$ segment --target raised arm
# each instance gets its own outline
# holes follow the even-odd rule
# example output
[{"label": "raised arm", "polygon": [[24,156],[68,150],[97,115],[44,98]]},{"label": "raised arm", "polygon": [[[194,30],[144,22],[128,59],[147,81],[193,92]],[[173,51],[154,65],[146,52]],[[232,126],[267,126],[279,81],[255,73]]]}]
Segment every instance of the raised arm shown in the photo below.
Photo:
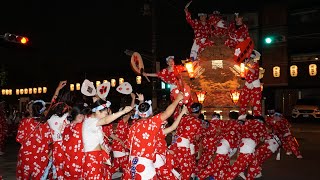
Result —
[{"label": "raised arm", "polygon": [[98,126],[102,126],[103,125],[108,124],[115,120],[121,116],[131,111],[132,109],[132,107],[128,106],[127,106],[122,110],[117,112],[110,115],[108,115],[105,117],[99,120],[96,125]]},{"label": "raised arm", "polygon": [[196,26],[195,25],[195,20],[192,19],[191,14],[188,10],[188,8],[186,8],[184,9],[186,16],[186,20],[191,26],[192,27]]},{"label": "raised arm", "polygon": [[178,104],[183,98],[183,94],[181,93],[179,93],[175,100],[171,103],[163,113],[161,113],[161,117],[160,117],[162,121],[163,121],[169,118],[173,113],[175,109]]},{"label": "raised arm", "polygon": [[51,102],[55,102],[61,89],[66,85],[67,81],[60,81],[58,87],[57,87],[53,96],[51,100]]},{"label": "raised arm", "polygon": [[175,130],[178,126],[184,114],[187,114],[188,110],[186,106],[185,107],[184,105],[182,110],[175,121],[174,122],[170,127],[164,129],[163,131],[166,136],[168,134]]}]

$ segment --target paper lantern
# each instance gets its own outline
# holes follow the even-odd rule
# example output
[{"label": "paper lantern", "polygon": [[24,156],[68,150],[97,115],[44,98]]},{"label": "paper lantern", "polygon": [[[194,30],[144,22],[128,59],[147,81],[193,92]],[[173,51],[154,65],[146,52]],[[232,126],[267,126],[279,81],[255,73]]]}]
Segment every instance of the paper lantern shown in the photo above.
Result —
[{"label": "paper lantern", "polygon": [[239,100],[240,96],[240,91],[238,90],[231,90],[230,92],[230,96],[233,103],[236,105]]},{"label": "paper lantern", "polygon": [[20,93],[19,89],[16,89],[16,95],[19,95]]},{"label": "paper lantern", "polygon": [[2,95],[5,95],[6,94],[6,90],[4,89],[2,89]]},{"label": "paper lantern", "polygon": [[70,91],[74,91],[74,84],[70,84]]},{"label": "paper lantern", "polygon": [[273,76],[276,77],[280,77],[280,67],[279,66],[275,66],[274,68],[273,66]]},{"label": "paper lantern", "polygon": [[81,88],[81,87],[80,83],[76,83],[76,89],[78,92]]},{"label": "paper lantern", "polygon": [[5,91],[5,95],[9,95],[9,89],[6,89]]},{"label": "paper lantern", "polygon": [[111,79],[111,87],[115,87],[116,85],[116,80],[115,79]]},{"label": "paper lantern", "polygon": [[38,93],[41,94],[42,92],[42,87],[38,87]]},{"label": "paper lantern", "polygon": [[96,81],[96,87],[98,87],[101,83],[101,81]]},{"label": "paper lantern", "polygon": [[200,91],[196,92],[197,97],[198,101],[198,102],[202,104],[204,102],[206,95],[207,92],[205,91]]},{"label": "paper lantern", "polygon": [[47,87],[43,87],[43,92],[44,94],[47,93]]},{"label": "paper lantern", "polygon": [[20,95],[23,95],[24,93],[24,89],[20,89]]},{"label": "paper lantern", "polygon": [[30,88],[28,89],[29,93],[30,94],[34,93],[33,92],[32,88]]},{"label": "paper lantern", "polygon": [[189,77],[190,78],[194,78],[195,75],[194,70],[193,62],[191,61],[187,62],[184,64],[184,65],[187,70]]},{"label": "paper lantern", "polygon": [[9,89],[9,91],[8,95],[12,95],[12,89]]},{"label": "paper lantern", "polygon": [[33,88],[33,94],[37,94],[37,88]]},{"label": "paper lantern", "polygon": [[310,76],[316,76],[317,74],[317,65],[315,64],[310,64],[309,67],[309,72]]},{"label": "paper lantern", "polygon": [[28,88],[25,88],[24,90],[24,94],[28,94]]},{"label": "paper lantern", "polygon": [[119,85],[121,85],[124,81],[124,79],[123,78],[119,78]]},{"label": "paper lantern", "polygon": [[241,78],[245,78],[246,73],[246,69],[244,63],[241,63],[240,66],[240,76]]},{"label": "paper lantern", "polygon": [[142,78],[141,76],[136,76],[136,82],[137,84],[141,84]]},{"label": "paper lantern", "polygon": [[296,65],[292,65],[291,67],[290,65],[290,73],[291,77],[297,77],[298,73],[298,67]]}]

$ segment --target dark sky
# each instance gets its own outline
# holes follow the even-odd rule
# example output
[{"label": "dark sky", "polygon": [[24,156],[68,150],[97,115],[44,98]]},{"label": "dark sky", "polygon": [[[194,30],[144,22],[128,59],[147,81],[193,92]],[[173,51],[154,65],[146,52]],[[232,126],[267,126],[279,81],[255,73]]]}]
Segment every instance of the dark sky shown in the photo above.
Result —
[{"label": "dark sky", "polygon": [[[30,40],[30,44],[26,48],[19,45],[1,42],[0,47],[0,53],[1,64],[6,66],[9,71],[9,85],[24,84],[28,85],[32,82],[39,82],[44,81],[49,82],[61,79],[77,80],[86,77],[90,79],[109,77],[134,76],[129,64],[130,57],[123,53],[125,49],[134,50],[146,54],[151,54],[152,32],[151,16],[142,16],[143,3],[149,0],[142,0],[76,1],[66,0],[44,1],[12,0],[1,2],[0,21],[1,19],[0,33],[10,32],[27,36]],[[157,0],[156,8],[157,20],[157,49],[158,61],[163,62],[166,56],[173,55],[180,59],[187,58],[192,44],[193,31],[186,22],[183,10],[184,6],[188,1],[184,0]],[[218,9],[223,13],[230,13],[241,10],[252,11],[262,6],[255,1],[245,1],[241,4],[237,1],[194,0],[190,7],[190,11],[195,14],[200,11],[211,12]],[[151,64],[145,59],[145,65],[148,70]]]}]

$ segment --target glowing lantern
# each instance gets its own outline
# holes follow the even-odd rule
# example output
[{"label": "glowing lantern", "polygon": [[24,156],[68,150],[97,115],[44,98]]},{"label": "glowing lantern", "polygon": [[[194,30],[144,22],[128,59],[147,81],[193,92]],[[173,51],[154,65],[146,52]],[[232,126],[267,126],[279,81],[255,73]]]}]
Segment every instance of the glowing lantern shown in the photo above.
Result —
[{"label": "glowing lantern", "polygon": [[207,92],[205,91],[200,91],[196,92],[196,93],[198,100],[198,102],[202,104],[204,102],[206,95]]},{"label": "glowing lantern", "polygon": [[19,89],[16,89],[16,95],[19,95],[20,93]]},{"label": "glowing lantern", "polygon": [[244,63],[241,63],[240,66],[240,76],[241,78],[245,78],[246,70]]},{"label": "glowing lantern", "polygon": [[24,94],[28,94],[28,88],[25,88],[24,90]]},{"label": "glowing lantern", "polygon": [[70,91],[74,91],[74,84],[70,84]]},{"label": "glowing lantern", "polygon": [[20,89],[20,94],[23,95],[24,93],[24,89]]},{"label": "glowing lantern", "polygon": [[37,94],[37,88],[33,88],[33,94]]},{"label": "glowing lantern", "polygon": [[9,95],[9,89],[6,89],[5,91],[5,95]]},{"label": "glowing lantern", "polygon": [[9,89],[9,93],[7,94],[12,95],[12,89]]},{"label": "glowing lantern", "polygon": [[5,95],[6,91],[5,89],[2,89],[2,95]]},{"label": "glowing lantern", "polygon": [[38,87],[38,93],[41,94],[42,92],[42,87]]},{"label": "glowing lantern", "polygon": [[124,79],[123,78],[119,78],[119,85],[121,85],[124,81]]},{"label": "glowing lantern", "polygon": [[76,83],[76,90],[80,90],[81,88],[81,87],[80,83]]},{"label": "glowing lantern", "polygon": [[240,96],[240,91],[238,90],[231,90],[230,92],[230,96],[233,103],[236,105],[239,100]]},{"label": "glowing lantern", "polygon": [[116,80],[115,79],[111,79],[111,87],[115,87],[116,85]]},{"label": "glowing lantern", "polygon": [[297,77],[298,73],[298,67],[296,65],[292,65],[291,67],[290,65],[290,73],[291,77]]},{"label": "glowing lantern", "polygon": [[97,87],[102,83],[100,81],[96,81],[96,87]]},{"label": "glowing lantern", "polygon": [[317,74],[317,65],[315,64],[310,64],[309,67],[309,72],[310,76],[316,76]]},{"label": "glowing lantern", "polygon": [[280,67],[279,66],[275,66],[274,68],[273,66],[273,76],[276,77],[280,77]]},{"label": "glowing lantern", "polygon": [[44,94],[47,93],[47,87],[43,87],[43,92]]},{"label": "glowing lantern", "polygon": [[141,84],[142,77],[141,76],[137,76],[136,78],[136,82],[137,84]]},{"label": "glowing lantern", "polygon": [[188,74],[190,78],[194,78],[195,74],[194,73],[194,69],[193,64],[190,60],[189,62],[187,62],[184,64],[186,69],[187,69]]},{"label": "glowing lantern", "polygon": [[34,93],[33,92],[32,88],[30,88],[28,89],[29,93],[30,94]]}]

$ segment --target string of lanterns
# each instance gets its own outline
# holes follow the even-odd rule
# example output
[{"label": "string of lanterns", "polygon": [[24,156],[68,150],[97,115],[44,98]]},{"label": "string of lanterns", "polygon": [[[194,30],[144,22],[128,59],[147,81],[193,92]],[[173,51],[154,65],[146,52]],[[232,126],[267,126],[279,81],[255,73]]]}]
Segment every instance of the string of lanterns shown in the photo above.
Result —
[{"label": "string of lanterns", "polygon": [[[317,74],[317,65],[315,64],[310,64],[309,67],[309,75],[312,76],[316,76]],[[298,75],[298,66],[296,65],[291,65],[290,68],[290,76],[293,77],[297,77]],[[280,77],[280,72],[281,68],[278,66],[274,66],[273,69],[273,77]]]},{"label": "string of lanterns", "polygon": [[[15,90],[15,94],[18,95],[26,95],[30,94],[28,95],[37,94],[43,94],[47,93],[47,87],[37,87],[39,88],[33,87],[35,88],[31,88],[17,89]],[[11,89],[2,89],[1,92],[2,95],[13,95],[13,90]]]}]

